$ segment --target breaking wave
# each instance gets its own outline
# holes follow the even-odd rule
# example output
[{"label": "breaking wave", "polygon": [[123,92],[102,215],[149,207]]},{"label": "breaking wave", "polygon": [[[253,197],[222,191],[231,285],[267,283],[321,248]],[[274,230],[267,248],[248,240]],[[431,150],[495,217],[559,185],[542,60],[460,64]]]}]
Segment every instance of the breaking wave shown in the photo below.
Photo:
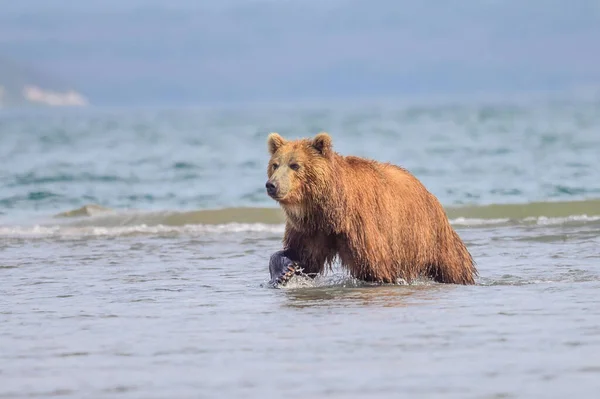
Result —
[{"label": "breaking wave", "polygon": [[[123,236],[141,234],[153,235],[188,234],[249,233],[253,232],[262,233],[283,234],[285,220],[282,211],[277,208],[231,208],[208,210],[180,211],[118,211],[91,204],[55,215],[48,222],[29,225],[0,226],[0,237],[58,237]],[[446,210],[451,223],[458,228],[476,228],[496,226],[571,225],[581,225],[600,222],[600,199],[572,202],[543,202],[523,204],[499,204],[480,206],[453,207]]]},{"label": "breaking wave", "polygon": [[80,227],[65,225],[42,226],[38,225],[32,226],[12,226],[0,227],[0,237],[58,237],[65,238],[115,236],[150,235],[205,234],[234,233],[242,233],[256,232],[265,233],[282,234],[284,230],[284,225],[247,224],[231,223],[232,224],[214,225],[197,225],[175,226],[156,225],[150,226],[143,224],[139,225],[106,227],[94,226]]}]

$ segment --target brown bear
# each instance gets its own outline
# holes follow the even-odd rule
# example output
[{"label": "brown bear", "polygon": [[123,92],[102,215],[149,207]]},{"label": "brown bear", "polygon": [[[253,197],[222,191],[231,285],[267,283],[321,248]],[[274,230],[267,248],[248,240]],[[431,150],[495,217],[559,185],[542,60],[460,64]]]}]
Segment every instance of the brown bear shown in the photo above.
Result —
[{"label": "brown bear", "polygon": [[312,139],[286,140],[277,133],[271,133],[268,138],[268,149],[271,156],[268,164],[266,190],[269,196],[280,204],[286,216],[286,225],[283,240],[283,250],[273,254],[270,260],[271,285],[285,284],[300,268],[309,276],[321,273],[339,257],[340,263],[354,277],[362,281],[382,283],[395,283],[402,279],[409,283],[422,275],[440,283],[473,284],[478,273],[471,255],[449,222],[443,207],[415,176],[403,168],[389,163],[383,163],[355,156],[343,156],[332,150],[332,138],[323,131]]}]

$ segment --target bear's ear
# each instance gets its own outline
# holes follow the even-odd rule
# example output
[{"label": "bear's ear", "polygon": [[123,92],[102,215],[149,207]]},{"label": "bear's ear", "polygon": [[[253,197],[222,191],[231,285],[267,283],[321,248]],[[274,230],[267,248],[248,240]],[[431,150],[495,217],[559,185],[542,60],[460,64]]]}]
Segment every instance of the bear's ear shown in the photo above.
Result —
[{"label": "bear's ear", "polygon": [[285,144],[286,140],[277,133],[274,132],[269,134],[267,142],[268,144],[268,149],[271,155],[273,155],[281,146]]},{"label": "bear's ear", "polygon": [[314,148],[320,153],[324,156],[328,156],[332,149],[332,140],[330,136],[325,132],[321,132],[316,135],[311,143]]}]

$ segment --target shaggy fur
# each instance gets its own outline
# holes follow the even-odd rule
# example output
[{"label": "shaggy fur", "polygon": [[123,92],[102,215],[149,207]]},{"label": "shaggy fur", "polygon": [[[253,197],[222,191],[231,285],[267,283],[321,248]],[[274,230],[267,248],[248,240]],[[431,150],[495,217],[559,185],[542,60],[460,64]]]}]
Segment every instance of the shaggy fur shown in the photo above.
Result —
[{"label": "shaggy fur", "polygon": [[473,284],[477,271],[471,255],[449,222],[441,204],[411,173],[401,167],[353,156],[343,156],[333,151],[331,137],[326,133],[319,133],[312,139],[288,141],[275,132],[268,137],[268,147],[271,157],[268,166],[268,182],[274,185],[276,191],[268,194],[280,204],[287,217],[283,243],[286,256],[300,264],[306,273],[322,273],[338,256],[342,265],[356,278],[372,282],[395,283],[400,277],[409,283],[420,276],[427,276],[440,283]]}]

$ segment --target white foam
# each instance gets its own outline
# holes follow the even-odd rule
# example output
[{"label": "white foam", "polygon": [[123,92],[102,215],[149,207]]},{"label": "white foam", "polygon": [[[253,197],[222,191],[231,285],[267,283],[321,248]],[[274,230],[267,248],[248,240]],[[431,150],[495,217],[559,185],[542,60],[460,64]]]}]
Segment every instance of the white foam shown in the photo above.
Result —
[{"label": "white foam", "polygon": [[461,226],[473,226],[494,225],[505,224],[511,221],[509,218],[486,219],[480,218],[470,218],[458,217],[460,218],[451,219],[450,222],[451,224]]},{"label": "white foam", "polygon": [[[253,233],[263,233],[280,235],[284,233],[284,224],[246,223],[227,223],[225,224],[203,224],[176,226],[162,225],[150,225],[142,224],[130,226],[76,226],[65,224],[56,225],[10,226],[0,226],[0,237],[24,237],[38,238],[51,237],[59,238],[96,237],[107,237],[137,235],[156,235],[179,234],[195,235],[210,234]],[[462,217],[450,220],[451,224],[458,226],[472,227],[483,226],[497,226],[505,224],[517,225],[521,224],[546,226],[559,225],[570,223],[583,223],[600,221],[600,216],[589,216],[584,214],[565,217],[529,217],[519,220],[512,220],[508,218],[487,219],[477,218],[466,218]]]},{"label": "white foam", "polygon": [[531,224],[552,226],[553,225],[558,225],[575,222],[583,223],[600,221],[600,216],[590,216],[583,214],[585,215],[575,215],[564,217],[548,217],[544,216],[534,217],[527,217],[523,219],[498,218],[494,219],[472,218],[467,218],[461,217],[450,220],[450,223],[457,226],[490,226],[506,224],[518,225],[521,224]]},{"label": "white foam", "polygon": [[529,217],[522,220],[525,222],[532,222],[538,225],[550,225],[563,224],[571,222],[594,222],[600,220],[600,216],[589,216],[584,214],[582,215],[574,215],[566,217],[547,217],[543,216],[539,217]]},{"label": "white foam", "polygon": [[29,237],[33,238],[54,237],[58,238],[95,237],[128,236],[126,235],[185,234],[193,235],[202,234],[220,234],[253,232],[279,234],[283,234],[284,230],[284,225],[229,223],[231,224],[211,225],[195,225],[173,226],[158,225],[150,226],[144,224],[132,226],[104,227],[95,226],[77,227],[63,225],[43,226],[38,225],[32,226],[6,226],[0,227],[0,237]]}]

